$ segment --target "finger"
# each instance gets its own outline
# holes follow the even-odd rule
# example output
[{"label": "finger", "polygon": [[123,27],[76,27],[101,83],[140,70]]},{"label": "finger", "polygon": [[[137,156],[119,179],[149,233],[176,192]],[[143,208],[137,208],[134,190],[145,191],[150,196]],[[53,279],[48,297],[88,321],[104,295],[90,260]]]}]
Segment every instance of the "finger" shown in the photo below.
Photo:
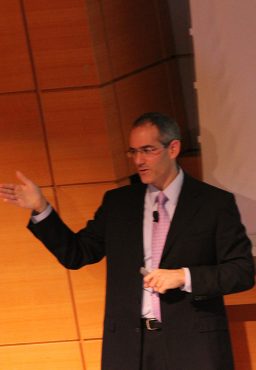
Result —
[{"label": "finger", "polygon": [[151,281],[152,277],[151,274],[147,274],[149,275],[145,276],[143,280],[145,281],[143,282],[147,284]]},{"label": "finger", "polygon": [[157,290],[159,286],[159,282],[157,277],[153,277],[151,281],[149,282],[149,286],[155,290],[157,287]]},{"label": "finger", "polygon": [[155,285],[153,286],[153,290],[159,293],[164,293],[166,290],[166,285],[164,280],[160,277],[160,278],[159,278],[155,281]]},{"label": "finger", "polygon": [[159,287],[157,286],[153,288],[153,291],[161,294],[164,293],[165,293],[166,289],[162,288],[164,287]]},{"label": "finger", "polygon": [[17,199],[4,198],[3,201],[3,202],[11,204],[13,204],[17,205],[18,203]]},{"label": "finger", "polygon": [[157,270],[153,270],[144,277],[144,282],[145,282],[149,283],[155,276],[157,272]]},{"label": "finger", "polygon": [[15,189],[15,185],[13,184],[0,184],[0,193],[10,192],[14,190]]},{"label": "finger", "polygon": [[3,200],[8,199],[14,199],[14,194],[2,193],[0,193],[0,196]]},{"label": "finger", "polygon": [[150,287],[149,286],[147,283],[146,283],[145,282],[143,286],[145,289]]},{"label": "finger", "polygon": [[162,288],[161,287],[158,291],[158,293],[162,294],[166,293],[166,289]]},{"label": "finger", "polygon": [[13,193],[4,193],[2,197],[4,201],[12,200],[16,201],[17,200],[17,196]]},{"label": "finger", "polygon": [[154,276],[153,276],[151,274],[147,275],[144,279],[144,283],[148,285],[149,286],[151,286],[152,282],[154,278]]},{"label": "finger", "polygon": [[18,171],[16,171],[16,176],[22,183],[26,185],[29,185],[33,182],[30,179],[25,176],[22,172]]}]

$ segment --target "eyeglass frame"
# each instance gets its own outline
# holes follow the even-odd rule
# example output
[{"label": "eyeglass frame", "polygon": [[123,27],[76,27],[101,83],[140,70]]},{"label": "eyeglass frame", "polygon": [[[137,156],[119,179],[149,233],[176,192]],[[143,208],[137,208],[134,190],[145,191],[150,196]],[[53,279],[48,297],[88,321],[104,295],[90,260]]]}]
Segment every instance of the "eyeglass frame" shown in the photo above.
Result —
[{"label": "eyeglass frame", "polygon": [[155,152],[162,149],[166,149],[169,146],[171,142],[175,140],[174,138],[167,143],[161,143],[162,146],[158,148],[150,145],[146,145],[139,148],[138,149],[134,148],[129,148],[126,152],[126,156],[127,154],[128,158],[135,158],[135,156],[139,153],[147,157],[148,156],[153,156],[159,154],[160,152],[159,153]]}]

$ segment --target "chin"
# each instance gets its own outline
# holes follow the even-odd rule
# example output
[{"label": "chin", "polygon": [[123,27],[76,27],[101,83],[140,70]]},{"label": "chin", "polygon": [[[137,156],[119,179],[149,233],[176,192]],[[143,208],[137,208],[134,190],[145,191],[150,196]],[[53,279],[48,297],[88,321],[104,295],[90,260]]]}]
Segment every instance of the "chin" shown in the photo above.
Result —
[{"label": "chin", "polygon": [[144,176],[140,176],[140,179],[142,183],[146,184],[150,184],[152,180],[152,179],[147,178],[149,177]]}]

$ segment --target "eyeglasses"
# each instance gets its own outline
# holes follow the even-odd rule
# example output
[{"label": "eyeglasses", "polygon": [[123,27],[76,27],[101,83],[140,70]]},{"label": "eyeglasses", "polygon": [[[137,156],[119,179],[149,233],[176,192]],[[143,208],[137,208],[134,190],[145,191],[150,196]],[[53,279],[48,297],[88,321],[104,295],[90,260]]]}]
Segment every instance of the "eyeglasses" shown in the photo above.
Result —
[{"label": "eyeglasses", "polygon": [[165,144],[164,145],[163,143],[161,147],[156,147],[148,145],[149,146],[144,146],[140,148],[137,149],[133,148],[129,148],[127,152],[126,153],[129,159],[130,158],[135,158],[138,153],[139,153],[146,157],[152,157],[159,154],[161,151],[169,146],[170,142]]}]

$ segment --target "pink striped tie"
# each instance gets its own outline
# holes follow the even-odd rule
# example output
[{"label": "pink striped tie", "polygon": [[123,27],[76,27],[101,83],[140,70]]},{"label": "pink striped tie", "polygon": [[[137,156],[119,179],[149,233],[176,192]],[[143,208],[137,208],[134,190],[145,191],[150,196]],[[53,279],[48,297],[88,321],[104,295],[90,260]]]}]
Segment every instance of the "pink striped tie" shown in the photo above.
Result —
[{"label": "pink striped tie", "polygon": [[[157,269],[159,266],[168,231],[170,224],[170,219],[167,211],[164,205],[168,199],[163,192],[160,192],[156,200],[158,204],[158,222],[153,222],[152,243],[152,269]],[[161,321],[160,302],[159,293],[155,292],[152,295],[152,305],[155,318]]]}]

